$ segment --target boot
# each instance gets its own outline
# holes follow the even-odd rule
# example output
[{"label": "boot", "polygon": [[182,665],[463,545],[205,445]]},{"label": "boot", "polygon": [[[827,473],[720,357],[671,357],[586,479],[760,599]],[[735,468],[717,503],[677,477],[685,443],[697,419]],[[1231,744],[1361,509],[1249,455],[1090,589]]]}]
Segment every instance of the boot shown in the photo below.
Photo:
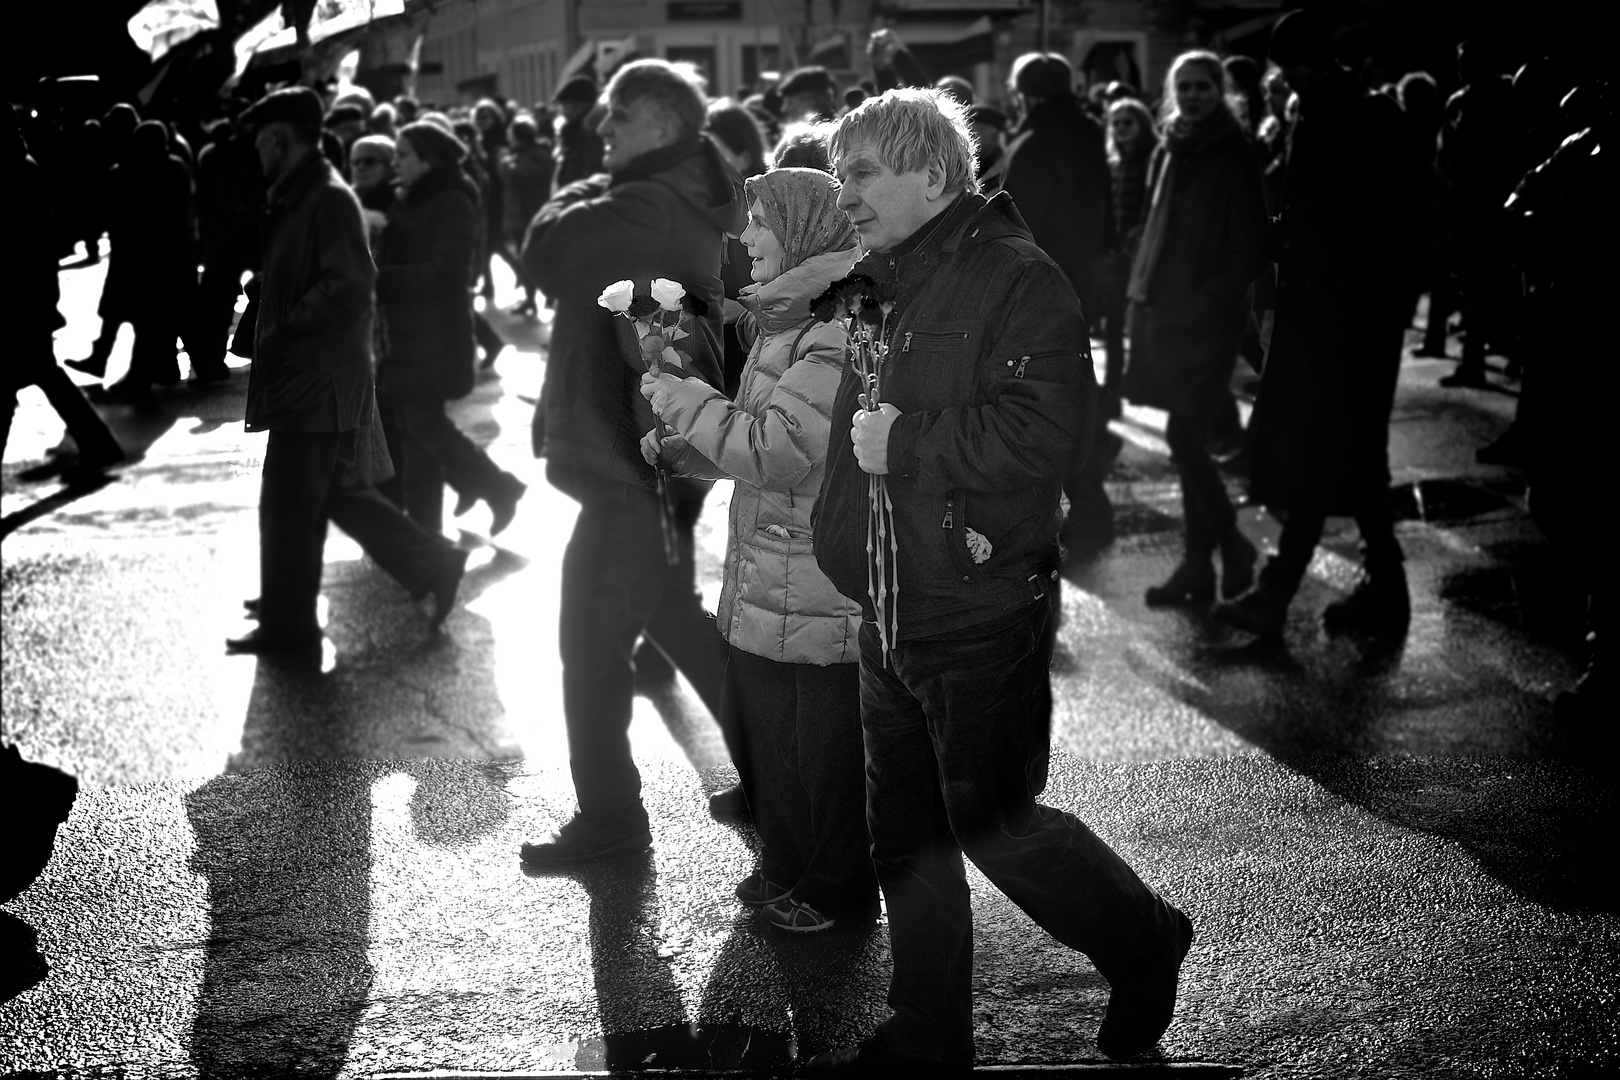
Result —
[{"label": "boot", "polygon": [[1262,638],[1281,637],[1286,624],[1287,610],[1292,597],[1292,590],[1286,590],[1271,582],[1262,574],[1258,583],[1237,598],[1217,603],[1212,610],[1214,617],[1227,624]]},{"label": "boot", "polygon": [[1148,587],[1145,593],[1145,603],[1150,607],[1174,606],[1209,603],[1214,600],[1216,581],[1213,560],[1209,553],[1197,554],[1188,551],[1164,583]]},{"label": "boot", "polygon": [[1403,634],[1410,620],[1410,602],[1404,567],[1399,563],[1391,563],[1376,569],[1368,568],[1366,576],[1349,596],[1328,605],[1323,614],[1324,627],[1330,631],[1357,631],[1372,634]]},{"label": "boot", "polygon": [[1221,595],[1223,600],[1233,600],[1249,590],[1253,583],[1258,551],[1234,523],[1220,543],[1222,571],[1221,578]]}]

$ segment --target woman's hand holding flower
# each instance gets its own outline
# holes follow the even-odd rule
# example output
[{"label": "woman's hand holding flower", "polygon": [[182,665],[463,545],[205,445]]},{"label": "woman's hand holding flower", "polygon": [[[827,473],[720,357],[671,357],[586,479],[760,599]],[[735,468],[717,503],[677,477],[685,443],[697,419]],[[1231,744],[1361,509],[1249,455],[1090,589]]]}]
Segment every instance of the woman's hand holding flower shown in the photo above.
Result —
[{"label": "woman's hand holding flower", "polygon": [[654,467],[659,466],[661,454],[667,453],[672,456],[681,452],[688,444],[687,440],[678,433],[670,432],[660,436],[656,428],[645,433],[639,445],[644,459]]},{"label": "woman's hand holding flower", "polygon": [[682,380],[668,373],[656,374],[650,372],[642,375],[641,380],[640,391],[650,404],[655,415],[662,418],[669,409],[673,393],[680,385]]}]

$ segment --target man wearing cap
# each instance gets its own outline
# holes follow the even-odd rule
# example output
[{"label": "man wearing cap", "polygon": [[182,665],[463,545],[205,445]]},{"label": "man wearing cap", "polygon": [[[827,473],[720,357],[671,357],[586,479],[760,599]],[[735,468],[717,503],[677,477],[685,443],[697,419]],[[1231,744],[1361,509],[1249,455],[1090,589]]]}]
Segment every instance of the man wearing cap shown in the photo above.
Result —
[{"label": "man wearing cap", "polygon": [[557,166],[552,186],[553,194],[577,181],[585,179],[601,171],[603,147],[601,138],[587,119],[597,101],[598,91],[595,83],[585,76],[574,76],[565,82],[552,100],[561,110],[562,122],[558,130],[555,150]]},{"label": "man wearing cap", "polygon": [[837,84],[825,67],[810,65],[790,71],[778,86],[782,101],[782,118],[784,125],[803,122],[818,122],[832,120],[836,114]]},{"label": "man wearing cap", "polygon": [[690,357],[685,374],[722,387],[721,261],[726,235],[743,231],[742,182],[703,131],[708,114],[698,75],[687,67],[649,58],[626,64],[607,86],[607,114],[600,124],[606,171],[559,190],[531,223],[521,257],[534,282],[557,306],[534,437],[536,454],[547,459],[547,480],[581,504],[563,560],[559,621],[565,722],[579,813],[540,843],[522,845],[522,858],[531,866],[546,867],[646,849],[652,838],[628,738],[633,696],[633,650],[643,634],[680,669],[715,715],[724,668],[723,639],[692,588],[691,531],[670,520],[654,469],[641,457],[640,438],[656,422],[638,387],[645,368],[633,325],[597,303],[602,291],[624,279],[645,296],[653,278],[672,279],[707,310],[686,320],[690,333],[678,347]]},{"label": "man wearing cap", "polygon": [[260,495],[261,593],[254,606],[260,624],[252,633],[226,642],[231,651],[266,654],[320,647],[317,605],[328,521],[337,524],[414,595],[434,595],[436,627],[449,612],[468,557],[447,540],[422,531],[369,485],[392,473],[376,410],[372,379],[371,328],[375,271],[368,249],[359,201],[319,151],[323,114],[318,96],[305,87],[273,91],[242,115],[269,185],[264,221],[260,303],[245,414],[247,431],[268,431]]},{"label": "man wearing cap", "polygon": [[1403,634],[1411,614],[1402,551],[1394,533],[1387,443],[1406,323],[1414,292],[1409,251],[1420,231],[1412,218],[1418,177],[1389,146],[1401,129],[1400,107],[1386,95],[1365,92],[1353,75],[1334,60],[1331,35],[1314,11],[1286,14],[1273,28],[1269,54],[1300,99],[1300,117],[1289,134],[1281,213],[1276,226],[1278,272],[1275,327],[1254,415],[1251,499],[1286,514],[1277,549],[1248,593],[1213,608],[1215,617],[1264,638],[1282,634],[1288,607],[1311,561],[1329,514],[1355,517],[1363,548],[1365,577],[1350,596],[1329,605],[1322,615],[1327,629]]}]

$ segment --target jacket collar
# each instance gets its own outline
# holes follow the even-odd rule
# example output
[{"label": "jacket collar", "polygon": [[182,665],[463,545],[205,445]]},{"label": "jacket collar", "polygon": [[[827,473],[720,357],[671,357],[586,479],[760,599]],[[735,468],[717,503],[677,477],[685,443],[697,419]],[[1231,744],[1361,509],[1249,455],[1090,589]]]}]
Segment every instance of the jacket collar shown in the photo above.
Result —
[{"label": "jacket collar", "polygon": [[855,266],[853,272],[865,274],[877,281],[890,280],[907,287],[936,267],[943,257],[967,245],[983,243],[1005,235],[1032,239],[1030,232],[1008,194],[1002,191],[991,197],[963,192],[932,224],[926,225],[891,252],[867,253]]},{"label": "jacket collar", "polygon": [[318,149],[313,149],[290,171],[275,182],[267,193],[267,209],[274,210],[285,209],[295,205],[317,184],[327,181],[333,174],[330,164]]},{"label": "jacket collar", "polygon": [[810,258],[766,283],[746,287],[741,294],[741,302],[756,314],[762,330],[768,333],[778,332],[802,322],[811,316],[810,305],[833,282],[847,275],[856,255],[856,248],[829,252]]}]

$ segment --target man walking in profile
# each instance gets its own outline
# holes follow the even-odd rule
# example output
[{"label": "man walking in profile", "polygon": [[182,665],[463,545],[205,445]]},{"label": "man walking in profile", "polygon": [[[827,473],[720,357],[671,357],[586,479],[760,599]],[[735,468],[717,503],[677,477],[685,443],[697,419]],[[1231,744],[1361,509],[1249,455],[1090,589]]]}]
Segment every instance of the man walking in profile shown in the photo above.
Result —
[{"label": "man walking in profile", "polygon": [[744,224],[741,182],[703,132],[707,107],[695,73],[657,59],[626,64],[608,85],[608,114],[600,125],[607,171],[559,190],[530,225],[522,259],[535,284],[556,303],[556,318],[534,434],[535,453],[547,459],[547,479],[581,506],[561,567],[560,634],[565,719],[578,814],[541,842],[522,845],[522,858],[529,866],[546,867],[645,850],[652,839],[629,741],[633,693],[633,649],[644,631],[718,716],[725,644],[692,587],[692,534],[662,502],[657,475],[641,456],[640,438],[656,421],[639,388],[644,366],[633,327],[596,303],[605,287],[630,279],[644,295],[655,276],[675,280],[708,311],[690,319],[690,336],[680,341],[691,362],[690,374],[722,387],[720,262],[726,233],[740,233]]},{"label": "man walking in profile", "polygon": [[[893,970],[888,999],[893,1013],[867,1042],[808,1061],[807,1075],[880,1077],[966,1075],[973,1063],[972,920],[963,853],[1046,931],[1089,957],[1113,989],[1097,1044],[1111,1058],[1150,1050],[1172,1020],[1180,967],[1193,938],[1192,924],[1078,819],[1035,801],[1047,781],[1052,701],[1049,678],[1058,591],[1058,502],[1066,467],[1092,433],[1096,392],[1080,305],[1060,268],[1036,246],[1009,198],[977,195],[972,137],[962,107],[939,91],[906,88],[867,101],[839,121],[829,148],[842,188],[839,200],[866,252],[854,270],[871,278],[886,315],[887,353],[873,403],[852,363],[840,387],[814,539],[817,561],[841,593],[863,604],[866,620],[860,633],[861,699],[872,851],[889,915]],[[867,544],[872,514],[883,514],[895,545],[877,565]]]},{"label": "man walking in profile", "polygon": [[359,200],[320,153],[322,104],[313,90],[296,88],[273,91],[243,114],[269,185],[264,226],[262,289],[245,415],[247,431],[268,430],[260,495],[261,593],[256,605],[259,627],[226,643],[233,652],[268,653],[320,648],[317,608],[327,522],[336,523],[415,596],[433,595],[435,628],[449,615],[468,554],[416,525],[370,486],[392,473],[376,408],[372,378],[371,332],[374,274]]}]

